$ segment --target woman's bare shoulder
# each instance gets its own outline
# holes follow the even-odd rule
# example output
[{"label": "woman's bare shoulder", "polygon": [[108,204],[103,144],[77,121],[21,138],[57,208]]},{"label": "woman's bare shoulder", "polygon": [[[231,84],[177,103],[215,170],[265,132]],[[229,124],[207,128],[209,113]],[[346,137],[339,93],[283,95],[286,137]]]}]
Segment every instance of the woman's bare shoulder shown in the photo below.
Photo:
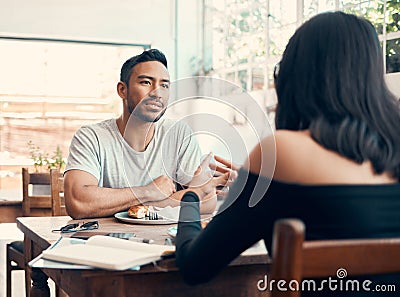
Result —
[{"label": "woman's bare shoulder", "polygon": [[313,139],[308,131],[291,131],[284,130],[275,132],[276,156],[276,163],[275,170],[273,175],[274,179],[284,182],[306,184],[370,184],[391,183],[395,181],[386,173],[378,175],[374,173],[370,162],[365,162],[360,164],[324,147]]},{"label": "woman's bare shoulder", "polygon": [[254,148],[244,166],[248,168],[251,172],[274,178],[276,180],[291,183],[319,183],[320,176],[325,174],[324,167],[328,163],[335,164],[329,159],[341,158],[335,153],[327,150],[313,140],[307,131],[300,131],[278,130],[272,135],[265,138]]},{"label": "woman's bare shoulder", "polygon": [[[298,132],[284,131],[279,130],[273,135],[268,136],[260,141],[252,151],[244,165],[245,168],[250,170],[251,172],[270,177],[274,176],[274,170],[276,173],[276,166],[284,167],[286,163],[292,163],[292,159],[296,158],[294,149],[300,143],[305,141],[304,136],[299,134]],[[286,155],[285,156],[284,160],[279,159],[279,157]]]},{"label": "woman's bare shoulder", "polygon": [[396,182],[387,172],[379,175],[374,173],[370,162],[366,162],[359,164],[333,151],[329,150],[318,143],[311,137],[308,131],[297,131],[279,130],[274,134],[263,139],[253,150],[244,164],[243,167],[254,173],[269,177],[273,177],[276,180],[289,183],[306,184],[371,184],[392,183]]},{"label": "woman's bare shoulder", "polygon": [[310,157],[318,153],[321,148],[311,137],[308,132],[302,131],[298,131],[278,130],[275,134],[274,138],[276,146],[276,164],[274,174],[275,179],[287,182],[300,182],[304,177],[306,168],[309,168],[311,162],[316,159]]}]

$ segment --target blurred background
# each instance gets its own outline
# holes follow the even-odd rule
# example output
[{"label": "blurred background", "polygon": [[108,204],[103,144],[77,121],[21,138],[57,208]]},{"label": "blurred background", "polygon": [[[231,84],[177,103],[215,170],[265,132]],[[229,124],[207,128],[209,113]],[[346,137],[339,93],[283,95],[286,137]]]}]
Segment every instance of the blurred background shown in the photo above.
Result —
[{"label": "blurred background", "polygon": [[[166,54],[172,81],[194,76],[206,76],[226,80],[249,94],[273,125],[274,110],[276,99],[272,76],[273,67],[279,61],[285,46],[297,27],[317,13],[333,10],[340,10],[364,16],[373,23],[378,33],[385,59],[386,79],[391,90],[400,98],[400,0],[367,1],[311,0],[292,0],[278,1],[256,0],[116,0],[112,1],[90,0],[16,0],[10,1],[0,0],[0,199],[21,194],[21,166],[29,166],[38,170],[47,163],[67,157],[70,140],[79,126],[118,116],[121,110],[120,99],[115,91],[121,65],[128,58],[150,48],[158,48]],[[250,109],[243,105],[244,114],[233,110],[224,110],[227,106],[215,106],[214,112],[219,113],[226,123],[245,138],[249,129],[246,116]],[[218,146],[218,140],[199,135],[200,144],[204,150],[212,149],[224,156],[226,150]],[[232,152],[234,161],[240,164],[245,154]],[[250,147],[257,139],[243,139]],[[172,109],[170,116],[175,117]]]}]

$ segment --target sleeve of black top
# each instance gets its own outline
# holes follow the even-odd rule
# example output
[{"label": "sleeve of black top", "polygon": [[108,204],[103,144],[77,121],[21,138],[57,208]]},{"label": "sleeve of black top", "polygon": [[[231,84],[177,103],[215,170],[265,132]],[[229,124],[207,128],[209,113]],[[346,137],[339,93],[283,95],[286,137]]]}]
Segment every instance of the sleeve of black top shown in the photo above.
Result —
[{"label": "sleeve of black top", "polygon": [[[196,236],[202,229],[200,224],[201,216],[200,218],[199,200],[198,196],[193,192],[188,192],[182,197],[181,204],[181,208],[179,218],[178,227],[178,231],[176,239],[176,245],[182,248],[178,252],[184,253],[188,250],[184,247],[190,243],[192,238]],[[179,259],[183,259],[187,257],[182,255]],[[184,234],[183,236],[180,234]]]},{"label": "sleeve of black top", "polygon": [[[200,223],[200,216],[198,198],[196,194],[192,192],[188,192],[183,196],[181,204],[180,221],[178,225],[178,233],[176,239],[176,260],[182,276],[186,283],[193,285],[208,281],[244,251],[262,238],[265,230],[265,216],[261,202],[253,207],[249,207],[249,197],[251,196],[254,186],[260,179],[257,175],[253,175],[244,170],[240,170],[238,180],[246,179],[244,183],[236,182],[232,187],[224,204],[230,207],[222,207],[223,211],[217,214],[204,230],[202,231]],[[190,201],[197,203],[186,203]]]}]

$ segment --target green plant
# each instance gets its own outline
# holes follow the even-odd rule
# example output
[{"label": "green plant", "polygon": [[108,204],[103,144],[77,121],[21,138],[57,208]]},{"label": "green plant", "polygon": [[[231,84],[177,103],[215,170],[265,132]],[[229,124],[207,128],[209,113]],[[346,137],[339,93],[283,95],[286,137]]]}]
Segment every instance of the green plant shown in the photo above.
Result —
[{"label": "green plant", "polygon": [[38,146],[34,145],[32,141],[28,141],[28,145],[30,152],[31,159],[33,160],[36,173],[37,172],[43,172],[42,168],[46,168],[49,172],[50,169],[56,168],[62,171],[66,163],[65,162],[62,151],[58,145],[56,149],[53,153],[52,157],[49,157],[49,154],[45,152]]}]

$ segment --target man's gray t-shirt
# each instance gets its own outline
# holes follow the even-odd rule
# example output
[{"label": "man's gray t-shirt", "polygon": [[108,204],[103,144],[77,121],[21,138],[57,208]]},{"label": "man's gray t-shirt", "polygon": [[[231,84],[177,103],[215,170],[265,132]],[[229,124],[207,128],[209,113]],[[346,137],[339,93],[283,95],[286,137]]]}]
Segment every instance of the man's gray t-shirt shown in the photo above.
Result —
[{"label": "man's gray t-shirt", "polygon": [[155,123],[154,135],[144,152],[138,152],[131,148],[119,131],[115,119],[110,119],[102,122],[81,127],[75,134],[72,140],[67,165],[65,171],[76,169],[88,172],[98,179],[98,186],[112,188],[121,188],[146,185],[161,175],[166,175],[178,184],[185,185],[191,180],[194,173],[200,163],[201,153],[199,146],[189,126],[181,121],[175,121],[167,119],[162,119]]}]

